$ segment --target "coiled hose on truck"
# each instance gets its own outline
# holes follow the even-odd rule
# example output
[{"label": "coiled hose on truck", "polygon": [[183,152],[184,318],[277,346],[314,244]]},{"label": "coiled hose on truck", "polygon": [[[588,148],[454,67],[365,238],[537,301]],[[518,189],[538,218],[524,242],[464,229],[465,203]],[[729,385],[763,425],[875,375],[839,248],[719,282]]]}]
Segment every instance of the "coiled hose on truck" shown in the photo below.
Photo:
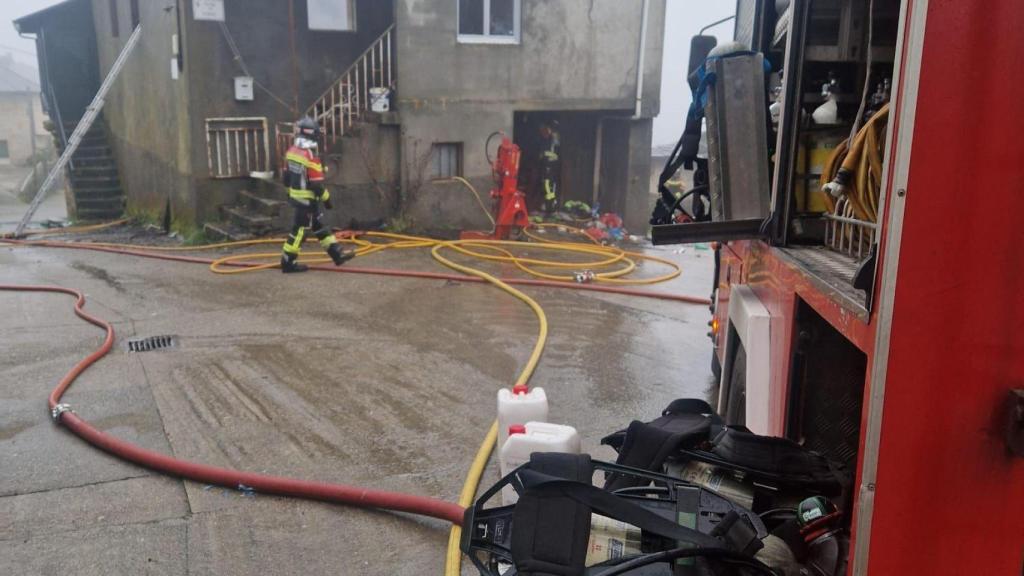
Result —
[{"label": "coiled hose on truck", "polygon": [[845,140],[836,147],[825,164],[820,181],[820,192],[830,213],[869,222],[877,222],[883,165],[883,159],[889,109],[889,104],[885,104],[859,129],[852,142]]}]

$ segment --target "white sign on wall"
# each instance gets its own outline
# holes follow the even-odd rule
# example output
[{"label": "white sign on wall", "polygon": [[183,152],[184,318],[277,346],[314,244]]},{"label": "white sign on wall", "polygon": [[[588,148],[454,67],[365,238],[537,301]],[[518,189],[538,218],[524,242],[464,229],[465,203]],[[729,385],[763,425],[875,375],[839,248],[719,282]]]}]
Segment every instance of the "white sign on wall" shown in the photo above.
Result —
[{"label": "white sign on wall", "polygon": [[193,16],[195,20],[225,21],[224,0],[192,0]]}]

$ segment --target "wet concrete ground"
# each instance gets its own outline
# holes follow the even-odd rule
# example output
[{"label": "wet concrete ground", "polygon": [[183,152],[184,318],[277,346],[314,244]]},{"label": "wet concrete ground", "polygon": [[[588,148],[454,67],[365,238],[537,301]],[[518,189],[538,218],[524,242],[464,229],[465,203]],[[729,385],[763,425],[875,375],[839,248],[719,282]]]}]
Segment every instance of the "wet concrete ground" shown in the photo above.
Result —
[{"label": "wet concrete ground", "polygon": [[[0,166],[0,232],[8,232],[14,230],[28,208],[28,204],[17,197],[17,190],[30,171],[27,167]],[[31,222],[33,226],[49,221],[62,221],[67,218],[67,210],[63,190],[58,189],[44,197],[34,214]]]},{"label": "wet concrete ground", "polygon": [[[115,323],[118,340],[112,353],[80,378],[65,397],[80,415],[118,437],[179,457],[223,466],[456,499],[469,464],[494,414],[495,390],[510,385],[532,348],[538,324],[527,306],[487,285],[319,272],[287,277],[275,271],[221,276],[204,267],[81,251],[0,246],[0,283],[56,284],[85,290],[88,310]],[[0,292],[2,355],[0,359],[0,574],[151,574],[155,575],[332,574],[427,574],[440,572],[448,533],[444,523],[402,515],[243,493],[163,477],[101,453],[49,422],[45,398],[66,369],[101,343],[102,332],[74,317],[69,296]],[[614,457],[598,440],[636,418],[651,419],[673,398],[705,395],[710,381],[707,307],[556,289],[526,288],[546,309],[551,325],[550,341],[532,383],[547,388],[553,421],[578,427],[586,450],[603,459]],[[670,249],[653,252],[682,263],[683,277],[651,289],[706,297],[711,282],[711,253],[689,249],[681,255]],[[352,265],[439,270],[424,250],[357,258]],[[129,353],[122,347],[126,337],[175,335],[178,345],[163,352]],[[499,476],[493,459],[482,485],[489,486]]]}]

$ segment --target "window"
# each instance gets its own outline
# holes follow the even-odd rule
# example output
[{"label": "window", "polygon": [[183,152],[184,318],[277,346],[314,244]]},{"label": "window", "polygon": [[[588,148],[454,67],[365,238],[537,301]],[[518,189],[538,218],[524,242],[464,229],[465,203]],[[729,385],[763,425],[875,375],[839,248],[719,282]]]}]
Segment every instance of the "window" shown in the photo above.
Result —
[{"label": "window", "polygon": [[432,148],[431,169],[431,179],[446,179],[461,175],[462,143],[435,143]]},{"label": "window", "polygon": [[8,140],[0,140],[0,160],[5,160],[10,158],[9,151]]},{"label": "window", "polygon": [[132,25],[132,29],[136,28],[140,23],[139,0],[130,0],[131,19]]},{"label": "window", "polygon": [[458,38],[460,42],[474,43],[518,43],[520,36],[520,24],[521,0],[458,0]]},{"label": "window", "polygon": [[111,33],[112,37],[119,37],[118,1],[116,0],[109,0],[108,4],[110,19]]},{"label": "window", "polygon": [[355,0],[307,0],[308,26],[309,30],[332,31],[356,31]]}]

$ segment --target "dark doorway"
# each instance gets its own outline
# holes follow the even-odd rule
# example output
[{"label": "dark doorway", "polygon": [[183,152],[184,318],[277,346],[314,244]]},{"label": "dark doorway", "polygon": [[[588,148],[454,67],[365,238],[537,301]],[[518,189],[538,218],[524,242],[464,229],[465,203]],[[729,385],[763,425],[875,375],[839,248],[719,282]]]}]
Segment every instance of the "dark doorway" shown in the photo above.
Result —
[{"label": "dark doorway", "polygon": [[592,205],[595,194],[595,161],[597,149],[598,125],[604,113],[597,111],[574,112],[558,111],[540,111],[536,112],[516,112],[514,116],[514,141],[522,150],[520,185],[527,195],[530,210],[534,210],[539,207],[542,199],[542,166],[541,159],[546,143],[541,131],[541,126],[546,124],[555,126],[559,134],[559,164],[558,171],[561,203],[574,199]]}]

